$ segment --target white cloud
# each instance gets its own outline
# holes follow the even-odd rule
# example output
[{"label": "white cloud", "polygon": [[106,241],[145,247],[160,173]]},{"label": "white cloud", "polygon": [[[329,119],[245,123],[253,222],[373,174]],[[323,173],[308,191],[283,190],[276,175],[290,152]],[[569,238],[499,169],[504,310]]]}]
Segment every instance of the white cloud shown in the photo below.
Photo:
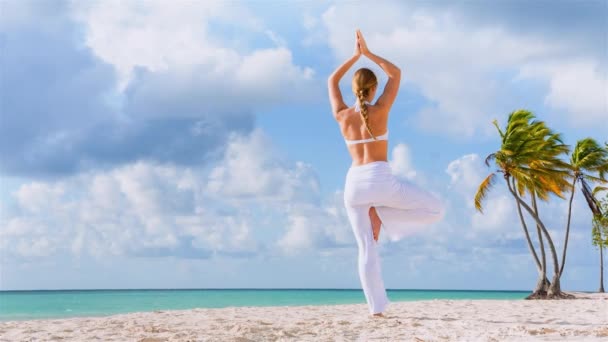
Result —
[{"label": "white cloud", "polygon": [[15,198],[19,204],[24,210],[35,213],[39,213],[45,211],[49,211],[54,209],[53,206],[57,203],[54,201],[49,201],[49,199],[58,199],[65,193],[65,189],[59,184],[47,184],[40,182],[33,182],[22,186],[21,186],[15,194]]},{"label": "white cloud", "polygon": [[227,149],[224,159],[210,172],[207,190],[219,198],[243,205],[244,201],[264,204],[285,215],[285,232],[276,242],[277,247],[284,253],[292,255],[318,250],[328,249],[354,243],[343,205],[343,196],[340,191],[325,201],[321,196],[319,179],[311,166],[301,162],[294,163],[284,159],[273,147],[271,140],[259,129],[247,136],[234,136]]},{"label": "white cloud", "polygon": [[[213,211],[205,209],[199,186],[200,179],[191,169],[139,162],[106,171],[91,172],[74,176],[58,182],[24,184],[14,194],[18,198],[19,211],[7,217],[7,227],[2,229],[2,243],[6,251],[18,257],[45,256],[56,252],[69,251],[77,255],[85,251],[95,256],[112,255],[181,255],[185,257],[201,257],[215,248],[213,242],[219,242],[220,246],[235,250],[234,242],[249,248],[252,244],[246,227],[236,220],[227,225],[214,217],[209,217]],[[219,230],[222,239],[213,241]],[[62,189],[53,191],[48,189]]]},{"label": "white cloud", "polygon": [[223,158],[211,169],[156,164],[142,161],[103,171],[93,171],[72,176],[60,181],[23,183],[13,194],[18,208],[10,213],[4,213],[0,233],[0,247],[11,257],[24,259],[50,256],[60,253],[68,253],[78,256],[84,253],[100,258],[107,255],[140,256],[174,256],[188,258],[206,258],[213,255],[246,256],[258,254],[266,249],[265,245],[277,245],[280,252],[291,254],[319,250],[329,250],[354,243],[343,208],[341,192],[325,200],[320,195],[320,185],[314,170],[307,164],[284,159],[261,130],[256,130],[248,135],[232,137]]},{"label": "white cloud", "polygon": [[588,127],[608,120],[608,75],[601,69],[596,61],[590,60],[566,60],[560,61],[538,63],[527,65],[520,69],[519,79],[543,79],[549,84],[549,92],[545,98],[546,104],[550,107],[564,110],[568,113],[577,114],[568,117],[569,122],[577,126]]},{"label": "white cloud", "polygon": [[467,154],[449,163],[446,172],[450,177],[450,187],[456,190],[460,195],[466,199],[471,199],[467,202],[469,207],[472,207],[472,200],[478,187],[483,180],[491,171],[485,166],[477,154]]},{"label": "white cloud", "polygon": [[318,251],[326,255],[337,252],[337,248],[347,247],[356,248],[353,234],[344,208],[342,192],[337,192],[324,203],[309,204],[303,203],[296,204],[290,207],[288,211],[288,220],[289,222],[286,233],[277,241],[278,248],[288,255],[295,255],[309,251]]},{"label": "white cloud", "polygon": [[521,238],[520,222],[515,209],[514,200],[508,192],[500,174],[496,174],[495,183],[483,203],[484,213],[478,212],[474,207],[474,197],[479,186],[486,176],[490,174],[493,170],[487,167],[477,154],[467,154],[449,163],[446,172],[450,177],[450,184],[449,188],[451,193],[450,199],[453,203],[453,210],[460,213],[460,219],[468,224],[468,228],[457,233],[465,238],[482,244],[497,240],[507,239],[511,240]]},{"label": "white cloud", "polygon": [[316,227],[310,223],[310,217],[306,215],[293,215],[289,217],[289,228],[285,235],[278,241],[278,244],[287,255],[298,253],[302,249],[310,249],[314,247],[316,241],[320,237],[314,233],[318,232],[317,228],[313,233],[310,229]]},{"label": "white cloud", "polygon": [[472,219],[472,228],[479,231],[492,233],[511,232],[519,233],[519,231],[512,229],[519,224],[519,219],[516,220],[516,211],[513,198],[505,195],[493,196],[486,201],[485,206],[484,214],[477,212],[474,213]]},{"label": "white cloud", "polygon": [[[73,3],[73,15],[87,27],[87,45],[103,60],[115,66],[121,76],[121,87],[124,88],[132,77],[135,68],[143,67],[152,72],[165,72],[173,70],[187,70],[191,73],[205,72],[201,93],[205,94],[205,89],[227,83],[233,90],[233,95],[252,93],[267,97],[270,93],[273,100],[280,99],[275,92],[281,91],[282,97],[286,96],[285,87],[295,87],[303,93],[305,85],[314,75],[313,69],[300,67],[293,64],[291,53],[285,46],[285,42],[278,34],[267,28],[242,4],[207,1],[169,2],[157,0],[142,2],[109,1],[90,3]],[[274,43],[277,47],[252,49],[249,40],[263,37]],[[224,38],[215,28],[216,23],[228,23],[238,34]]]},{"label": "white cloud", "polygon": [[411,151],[408,145],[402,143],[398,143],[393,149],[391,153],[392,157],[390,163],[392,171],[396,175],[410,180],[414,179],[417,175],[412,163]]},{"label": "white cloud", "polygon": [[184,2],[172,3],[154,0],[142,2],[109,1],[89,3],[73,2],[74,16],[85,24],[87,29],[87,43],[99,57],[116,66],[123,78],[129,78],[133,68],[140,66],[155,71],[163,70],[172,65],[214,64],[217,70],[223,69],[234,63],[239,57],[236,51],[219,46],[210,39],[208,31],[207,21],[215,16],[225,20],[235,20],[241,27],[256,28],[255,19],[240,6],[224,6],[218,2]]},{"label": "white cloud", "polygon": [[301,14],[301,23],[306,33],[304,37],[301,42],[301,45],[307,48],[319,47],[326,48],[325,42],[327,38],[326,33],[321,24],[321,20],[315,12],[315,14],[311,13],[309,9],[308,9]]},{"label": "white cloud", "polygon": [[25,257],[43,257],[47,256],[52,253],[57,249],[57,245],[52,245],[47,238],[43,236],[28,241],[23,239],[19,240],[14,247],[17,252],[21,255]]},{"label": "white cloud", "polygon": [[228,144],[223,160],[211,170],[207,187],[208,191],[222,197],[233,198],[249,198],[254,200],[275,201],[286,201],[295,200],[313,202],[319,198],[320,184],[311,166],[301,162],[291,163],[280,158],[271,141],[260,129],[253,131],[249,136],[234,135]]}]

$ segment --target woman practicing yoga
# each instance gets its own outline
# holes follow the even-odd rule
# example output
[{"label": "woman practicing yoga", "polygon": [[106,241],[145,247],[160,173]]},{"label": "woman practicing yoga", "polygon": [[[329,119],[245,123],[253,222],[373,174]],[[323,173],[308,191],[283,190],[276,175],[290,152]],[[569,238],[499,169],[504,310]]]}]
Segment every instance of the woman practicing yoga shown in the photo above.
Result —
[{"label": "woman practicing yoga", "polygon": [[[370,52],[360,31],[356,31],[355,54],[335,70],[328,80],[329,96],[333,114],[340,127],[353,162],[347,173],[344,192],[344,203],[358,246],[358,270],[365,297],[372,315],[381,317],[389,302],[383,282],[379,256],[376,245],[381,226],[391,240],[396,241],[416,231],[416,225],[426,224],[438,221],[442,218],[444,209],[440,201],[429,193],[409,183],[398,180],[392,175],[390,166],[387,160],[388,142],[388,118],[391,107],[397,95],[400,82],[400,69],[388,61]],[[389,77],[384,90],[375,103],[371,103],[375,96],[378,84],[377,79],[373,72],[365,67],[356,71],[352,80],[352,89],[357,99],[354,106],[350,107],[345,104],[339,87],[339,81],[358,59],[363,55],[380,66]]]}]

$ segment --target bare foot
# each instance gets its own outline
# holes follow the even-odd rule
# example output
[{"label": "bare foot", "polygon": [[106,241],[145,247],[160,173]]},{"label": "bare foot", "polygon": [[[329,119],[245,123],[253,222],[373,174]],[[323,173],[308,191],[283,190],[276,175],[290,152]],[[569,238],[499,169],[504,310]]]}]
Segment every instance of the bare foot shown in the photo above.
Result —
[{"label": "bare foot", "polygon": [[372,225],[373,239],[377,242],[379,238],[379,234],[382,222],[377,214],[375,207],[371,207],[369,213]]},{"label": "bare foot", "polygon": [[382,314],[384,313],[375,313],[377,314],[373,314],[372,317],[379,317],[383,318],[386,317]]}]

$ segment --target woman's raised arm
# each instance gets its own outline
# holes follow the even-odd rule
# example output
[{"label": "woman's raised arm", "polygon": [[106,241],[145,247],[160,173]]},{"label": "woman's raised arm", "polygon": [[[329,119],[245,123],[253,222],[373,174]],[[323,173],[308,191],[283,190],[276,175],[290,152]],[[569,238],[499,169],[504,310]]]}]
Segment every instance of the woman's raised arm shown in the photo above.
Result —
[{"label": "woman's raised arm", "polygon": [[401,74],[401,70],[396,66],[387,60],[374,54],[369,50],[365,41],[360,31],[357,29],[357,36],[361,52],[365,56],[380,66],[387,75],[388,76],[388,80],[383,92],[376,101],[376,105],[390,109],[397,95],[400,83]]},{"label": "woman's raised arm", "polygon": [[357,39],[355,42],[355,50],[354,55],[347,60],[341,65],[329,76],[328,81],[328,86],[330,102],[332,108],[332,112],[335,118],[337,118],[338,113],[342,110],[348,107],[344,102],[339,86],[339,82],[344,75],[361,56],[361,50]]}]

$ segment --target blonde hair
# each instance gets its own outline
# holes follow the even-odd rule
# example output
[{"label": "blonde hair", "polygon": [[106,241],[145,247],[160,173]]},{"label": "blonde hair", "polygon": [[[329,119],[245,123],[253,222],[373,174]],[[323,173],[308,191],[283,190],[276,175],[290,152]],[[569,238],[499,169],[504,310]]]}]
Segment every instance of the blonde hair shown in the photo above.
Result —
[{"label": "blonde hair", "polygon": [[369,123],[369,117],[367,105],[365,102],[365,100],[369,95],[371,89],[376,86],[378,82],[374,72],[367,68],[359,68],[355,73],[352,80],[352,89],[357,98],[357,102],[360,109],[360,112],[366,127],[369,133],[374,140],[376,139],[370,128]]}]

